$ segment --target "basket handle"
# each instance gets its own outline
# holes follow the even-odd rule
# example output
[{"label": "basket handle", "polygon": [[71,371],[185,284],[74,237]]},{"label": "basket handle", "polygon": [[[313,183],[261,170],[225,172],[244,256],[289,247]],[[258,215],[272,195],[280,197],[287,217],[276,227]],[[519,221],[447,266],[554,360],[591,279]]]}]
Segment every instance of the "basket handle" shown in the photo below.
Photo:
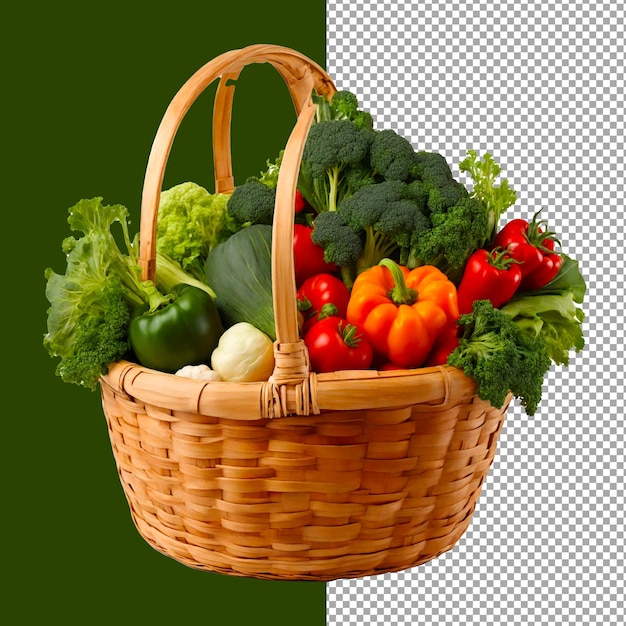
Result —
[{"label": "basket handle", "polygon": [[311,97],[312,89],[329,98],[336,90],[332,80],[320,66],[299,52],[282,46],[267,44],[256,44],[218,56],[195,72],[179,90],[167,108],[156,134],[149,157],[143,185],[141,208],[139,262],[144,280],[154,280],[156,272],[156,236],[159,202],[167,162],[176,133],[185,115],[198,96],[216,79],[220,79],[215,97],[212,134],[216,192],[231,192],[234,186],[230,140],[230,131],[235,82],[246,65],[257,63],[270,63],[279,73],[288,87],[297,115],[297,121],[286,144],[278,178],[272,240],[272,287],[277,339],[275,345],[276,367],[262,394],[263,412],[273,416],[291,413],[308,414],[311,409],[308,387],[309,366],[307,353],[298,331],[295,276],[293,254],[293,224],[296,187],[303,149],[315,112]]}]

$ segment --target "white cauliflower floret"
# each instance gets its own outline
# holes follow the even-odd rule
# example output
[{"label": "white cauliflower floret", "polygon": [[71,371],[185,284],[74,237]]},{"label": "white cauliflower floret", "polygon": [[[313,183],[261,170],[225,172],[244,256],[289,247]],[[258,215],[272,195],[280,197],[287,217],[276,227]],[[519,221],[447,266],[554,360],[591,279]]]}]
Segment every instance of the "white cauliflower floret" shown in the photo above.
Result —
[{"label": "white cauliflower floret", "polygon": [[197,365],[187,365],[176,371],[175,375],[202,381],[220,381],[222,380],[218,373],[213,370],[207,365],[203,364]]}]

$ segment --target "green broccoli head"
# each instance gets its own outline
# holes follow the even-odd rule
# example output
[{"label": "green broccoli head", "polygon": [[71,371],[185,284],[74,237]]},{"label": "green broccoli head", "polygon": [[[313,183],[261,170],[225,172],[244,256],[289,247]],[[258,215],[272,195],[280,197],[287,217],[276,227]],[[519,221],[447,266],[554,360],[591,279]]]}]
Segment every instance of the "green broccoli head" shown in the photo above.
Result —
[{"label": "green broccoli head", "polygon": [[469,195],[463,184],[455,180],[450,167],[445,158],[440,153],[420,151],[416,153],[416,160],[411,169],[410,178],[414,181],[421,181],[428,195],[427,207],[429,212],[443,212],[456,204],[461,200]]},{"label": "green broccoli head", "polygon": [[362,242],[360,237],[351,227],[347,225],[338,212],[327,212],[318,214],[313,223],[311,238],[314,243],[324,248],[324,258],[327,263],[334,263],[339,266],[349,266],[355,263],[362,253]]},{"label": "green broccoli head", "polygon": [[430,218],[431,228],[426,231],[415,231],[412,237],[409,263],[412,267],[425,264],[435,265],[444,272],[455,282],[459,280],[465,263],[473,251],[481,246],[489,226],[489,212],[486,206],[476,198],[471,197],[466,188],[454,178],[446,159],[441,154],[422,151],[416,153],[416,161],[412,169],[408,186],[420,208]]},{"label": "green broccoli head", "polygon": [[418,233],[423,233],[430,229],[430,221],[422,212],[415,200],[408,185],[400,181],[390,180],[363,187],[341,202],[338,211],[344,221],[356,232],[365,236],[364,251],[359,260],[358,269],[361,270],[376,264],[382,259],[399,251],[400,263],[406,265],[412,238]]},{"label": "green broccoli head", "polygon": [[363,163],[368,156],[373,131],[358,127],[348,119],[326,120],[313,124],[309,132],[303,151],[298,185],[301,192],[310,205],[319,212],[328,211],[335,211],[340,200],[348,191],[347,174],[352,167],[362,170]]},{"label": "green broccoli head", "polygon": [[227,210],[232,219],[241,224],[259,224],[272,225],[274,210],[276,195],[276,189],[264,184],[258,180],[254,179],[249,179],[234,189],[227,203]]},{"label": "green broccoli head", "polygon": [[392,129],[386,129],[379,131],[375,131],[370,148],[370,164],[375,174],[387,180],[393,180],[404,181],[408,180],[416,163],[417,156],[411,143]]},{"label": "green broccoli head", "polygon": [[452,173],[448,163],[443,155],[439,153],[421,150],[416,152],[416,160],[411,172],[414,179],[428,180],[433,178],[437,179],[441,177],[452,177]]},{"label": "green broccoli head", "polygon": [[467,197],[455,205],[442,212],[430,212],[430,219],[432,226],[429,230],[414,233],[411,244],[411,258],[410,265],[414,266],[428,264],[438,266],[454,283],[460,280],[463,268],[467,260],[474,250],[480,247],[485,231],[488,226],[488,212],[483,204],[473,198]]},{"label": "green broccoli head", "polygon": [[458,347],[448,356],[448,364],[461,369],[477,382],[477,392],[480,398],[490,402],[495,408],[503,406],[509,391],[519,400],[529,416],[534,414],[541,399],[544,377],[551,364],[551,360],[544,342],[540,337],[533,337],[521,330],[506,313],[492,306],[489,300],[474,301],[473,312],[460,317],[461,334]]},{"label": "green broccoli head", "polygon": [[340,90],[335,93],[332,98],[330,104],[330,118],[336,120],[347,119],[353,122],[357,128],[373,129],[373,119],[370,113],[359,109],[359,103],[357,97],[351,92],[344,90]]},{"label": "green broccoli head", "polygon": [[370,145],[371,135],[367,130],[358,128],[348,119],[323,121],[313,125],[310,130],[303,151],[302,163],[313,178],[322,178],[328,175],[331,170],[336,169],[340,170],[347,167],[356,165],[366,158]]}]

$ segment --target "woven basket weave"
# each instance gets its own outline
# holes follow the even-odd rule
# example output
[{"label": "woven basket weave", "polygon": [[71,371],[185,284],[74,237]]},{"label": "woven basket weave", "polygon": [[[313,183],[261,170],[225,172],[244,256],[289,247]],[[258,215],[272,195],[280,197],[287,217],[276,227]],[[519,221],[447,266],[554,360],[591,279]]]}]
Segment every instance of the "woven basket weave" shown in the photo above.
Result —
[{"label": "woven basket weave", "polygon": [[151,370],[127,361],[115,363],[101,380],[102,401],[119,475],[137,531],[157,550],[190,567],[233,575],[269,579],[328,580],[363,576],[401,570],[420,565],[451,549],[467,529],[483,484],[494,457],[507,406],[496,408],[476,397],[476,384],[457,369],[445,366],[405,371],[347,371],[316,375],[310,371],[306,349],[298,333],[293,256],[293,211],[297,178],[303,147],[313,118],[312,89],[329,98],[336,91],[331,79],[318,65],[294,50],[275,45],[254,45],[218,56],[195,73],[174,97],[161,122],[150,155],[143,190],[140,238],[143,278],[154,279],[157,210],[167,159],[178,127],[192,103],[208,85],[219,78],[213,116],[213,133],[216,192],[233,191],[230,145],[230,122],[235,80],[248,63],[271,63],[286,81],[298,116],[284,153],[277,190],[272,249],[272,282],[276,323],[275,370],[268,381],[257,383],[201,382]]}]

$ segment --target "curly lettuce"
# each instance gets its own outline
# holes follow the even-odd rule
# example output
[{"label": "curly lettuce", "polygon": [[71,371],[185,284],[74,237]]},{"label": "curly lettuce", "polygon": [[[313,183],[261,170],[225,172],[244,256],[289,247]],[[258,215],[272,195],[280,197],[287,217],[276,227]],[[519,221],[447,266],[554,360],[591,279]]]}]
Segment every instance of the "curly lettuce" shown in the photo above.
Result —
[{"label": "curly lettuce", "polygon": [[204,264],[209,253],[217,244],[225,240],[232,232],[233,226],[226,207],[230,194],[211,194],[203,187],[193,182],[184,182],[164,191],[161,195],[157,223],[157,252],[179,263],[183,270],[199,280],[204,280]]},{"label": "curly lettuce", "polygon": [[[152,310],[167,300],[150,281],[141,282],[137,263],[138,237],[131,241],[128,228],[128,210],[122,205],[105,206],[100,198],[80,201],[69,210],[68,222],[71,230],[82,233],[80,237],[67,237],[61,246],[66,256],[66,270],[64,274],[55,273],[50,267],[45,270],[46,285],[45,294],[50,304],[47,317],[47,330],[43,342],[51,357],[60,358],[56,371],[63,381],[95,389],[98,378],[107,371],[109,364],[123,357],[129,348],[127,331],[131,310],[147,302]],[[112,228],[117,222],[120,226],[126,251],[119,250]]]},{"label": "curly lettuce", "polygon": [[510,316],[516,324],[532,337],[541,337],[547,347],[549,355],[554,363],[569,366],[570,351],[574,350],[578,352],[583,349],[585,343],[582,326],[585,316],[584,311],[579,306],[583,301],[586,289],[586,283],[578,268],[578,262],[563,254],[563,264],[557,276],[546,287],[530,292],[518,292],[501,310]]}]

